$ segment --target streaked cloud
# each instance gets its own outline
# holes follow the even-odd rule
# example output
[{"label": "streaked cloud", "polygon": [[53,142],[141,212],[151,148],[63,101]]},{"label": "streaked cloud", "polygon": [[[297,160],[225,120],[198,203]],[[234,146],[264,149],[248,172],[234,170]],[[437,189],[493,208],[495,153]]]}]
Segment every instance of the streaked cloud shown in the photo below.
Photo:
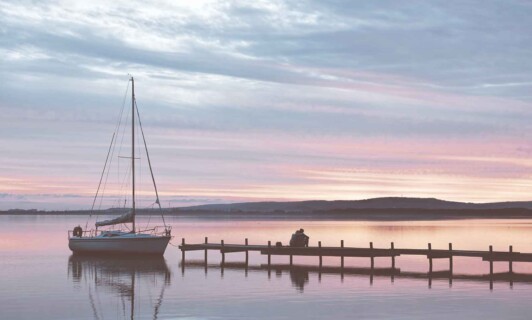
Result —
[{"label": "streaked cloud", "polygon": [[529,200],[527,191],[530,168],[532,95],[532,35],[531,4],[524,1],[487,1],[456,2],[398,1],[361,2],[343,1],[160,1],[153,3],[129,1],[43,1],[5,1],[0,3],[0,53],[4,60],[0,65],[0,148],[5,151],[0,159],[0,190],[11,199],[0,202],[0,208],[25,207],[89,207],[130,72],[137,80],[137,96],[163,195],[170,199],[220,200],[305,199],[354,199],[383,195],[431,196],[454,200],[486,201],[495,200]]}]

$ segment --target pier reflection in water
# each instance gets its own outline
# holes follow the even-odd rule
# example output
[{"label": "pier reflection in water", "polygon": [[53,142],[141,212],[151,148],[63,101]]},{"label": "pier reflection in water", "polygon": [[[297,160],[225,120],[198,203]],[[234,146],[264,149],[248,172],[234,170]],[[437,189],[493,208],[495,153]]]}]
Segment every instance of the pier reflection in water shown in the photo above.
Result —
[{"label": "pier reflection in water", "polygon": [[304,292],[304,288],[309,282],[309,274],[318,274],[318,280],[321,281],[322,274],[333,275],[338,275],[343,282],[345,276],[366,276],[371,284],[373,284],[374,277],[388,277],[392,283],[396,278],[413,279],[425,279],[430,289],[433,280],[448,280],[450,287],[455,279],[456,281],[479,282],[489,284],[489,288],[493,289],[493,282],[508,283],[511,288],[514,283],[523,283],[532,284],[532,274],[510,273],[480,274],[476,275],[468,274],[456,274],[449,271],[427,272],[414,272],[402,271],[398,268],[356,268],[350,267],[344,268],[327,266],[323,267],[307,265],[272,264],[250,265],[243,263],[207,264],[203,261],[196,260],[180,262],[180,266],[183,276],[187,268],[194,269],[204,269],[206,275],[209,269],[219,270],[222,276],[225,270],[241,270],[247,277],[248,271],[261,272],[267,273],[270,279],[272,272],[278,277],[288,274],[293,286],[300,292]]},{"label": "pier reflection in water", "polygon": [[[153,306],[153,319],[157,319],[164,297],[165,289],[171,285],[171,273],[163,257],[145,256],[129,257],[123,256],[73,255],[68,258],[68,276],[77,286],[83,286],[88,293],[94,319],[100,319],[105,318],[102,304],[101,290],[105,294],[110,293],[112,297],[119,297],[121,309],[117,317],[135,319],[135,308],[143,308],[143,313],[147,313],[144,305],[148,304]],[[142,282],[142,290],[151,289],[158,291],[152,301],[145,295],[135,295],[139,282]]]}]

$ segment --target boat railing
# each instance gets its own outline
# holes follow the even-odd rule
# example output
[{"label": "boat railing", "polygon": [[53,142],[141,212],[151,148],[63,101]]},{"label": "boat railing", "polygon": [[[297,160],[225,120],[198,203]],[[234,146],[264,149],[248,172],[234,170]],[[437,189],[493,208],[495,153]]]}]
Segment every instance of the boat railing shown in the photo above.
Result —
[{"label": "boat railing", "polygon": [[[138,230],[137,229],[136,233],[148,234],[156,236],[170,236],[172,227],[170,226],[154,226],[156,227],[146,229]],[[103,230],[92,229],[90,230],[85,230],[81,231],[81,237],[85,238],[86,237],[94,237],[98,235]],[[68,238],[76,237],[74,236],[74,231],[72,230],[68,230]]]},{"label": "boat railing", "polygon": [[167,236],[171,235],[171,231],[172,227],[170,226],[155,226],[155,227],[147,229],[138,230],[137,233],[141,233],[146,234],[146,233],[157,236]]},{"label": "boat railing", "polygon": [[[97,235],[96,230],[92,229],[93,230],[87,230],[81,231],[81,237],[93,237]],[[70,238],[74,237],[74,231],[72,230],[68,230],[68,238]]]}]

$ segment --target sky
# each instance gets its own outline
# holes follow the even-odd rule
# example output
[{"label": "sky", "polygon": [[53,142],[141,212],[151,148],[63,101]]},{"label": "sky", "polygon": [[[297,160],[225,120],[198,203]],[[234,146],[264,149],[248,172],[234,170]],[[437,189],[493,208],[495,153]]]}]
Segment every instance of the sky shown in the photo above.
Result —
[{"label": "sky", "polygon": [[[0,209],[85,209],[91,206],[131,73],[135,78],[136,96],[163,207],[213,203],[272,200],[276,201],[358,199],[387,196],[434,197],[448,200],[482,202],[532,199],[532,2],[523,0],[433,1],[158,1],[17,1],[0,1],[0,151]],[[147,189],[138,196],[147,207],[154,201]],[[110,198],[117,195],[116,189],[110,189]]]}]

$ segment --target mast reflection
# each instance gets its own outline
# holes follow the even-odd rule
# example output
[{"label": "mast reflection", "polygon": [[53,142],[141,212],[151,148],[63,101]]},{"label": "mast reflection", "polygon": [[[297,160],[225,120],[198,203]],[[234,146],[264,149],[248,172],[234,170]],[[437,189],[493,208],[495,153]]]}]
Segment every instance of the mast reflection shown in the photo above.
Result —
[{"label": "mast reflection", "polygon": [[[91,306],[95,320],[104,318],[94,301],[93,293],[98,294],[100,289],[116,295],[122,299],[122,311],[124,316],[129,315],[130,320],[135,318],[135,306],[142,302],[142,297],[135,297],[135,291],[142,279],[142,286],[148,286],[151,288],[159,288],[160,292],[154,302],[153,319],[157,319],[160,307],[163,301],[165,288],[171,285],[171,273],[164,258],[159,256],[140,256],[136,257],[120,256],[70,255],[68,262],[68,276],[75,283],[87,287]],[[127,310],[125,301],[129,301],[129,310]]]}]

